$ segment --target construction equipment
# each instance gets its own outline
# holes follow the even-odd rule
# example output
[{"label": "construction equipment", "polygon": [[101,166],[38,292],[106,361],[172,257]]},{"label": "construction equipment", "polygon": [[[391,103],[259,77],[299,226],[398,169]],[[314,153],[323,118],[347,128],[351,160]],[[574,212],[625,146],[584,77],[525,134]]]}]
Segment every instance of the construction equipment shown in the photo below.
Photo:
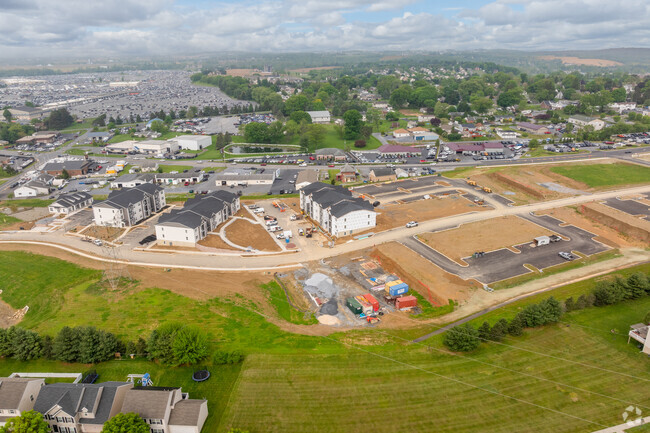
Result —
[{"label": "construction equipment", "polygon": [[476,181],[468,179],[467,182],[467,184],[471,186],[475,186],[477,185]]},{"label": "construction equipment", "polygon": [[371,316],[366,316],[366,319],[367,323],[372,324],[377,323],[381,320],[377,317]]},{"label": "construction equipment", "polygon": [[492,193],[492,192],[491,188],[487,187],[484,187],[482,188],[484,192],[488,193]]}]

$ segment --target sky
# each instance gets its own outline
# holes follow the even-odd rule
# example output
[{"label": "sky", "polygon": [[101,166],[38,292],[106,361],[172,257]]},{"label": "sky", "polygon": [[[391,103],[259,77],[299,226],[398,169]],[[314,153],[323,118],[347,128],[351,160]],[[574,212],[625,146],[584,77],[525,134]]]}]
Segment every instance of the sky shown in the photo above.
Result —
[{"label": "sky", "polygon": [[362,50],[377,51],[501,49],[544,50],[594,49],[624,47],[650,47],[650,1],[646,0],[371,0],[223,0],[0,0],[0,58],[75,56],[170,55],[232,51],[255,52],[305,52]]}]

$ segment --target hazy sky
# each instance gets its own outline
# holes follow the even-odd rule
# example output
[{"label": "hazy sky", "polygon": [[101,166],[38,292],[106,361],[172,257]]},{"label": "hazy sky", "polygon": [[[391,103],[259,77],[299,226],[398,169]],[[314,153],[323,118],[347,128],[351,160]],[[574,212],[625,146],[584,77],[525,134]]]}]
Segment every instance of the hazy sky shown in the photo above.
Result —
[{"label": "hazy sky", "polygon": [[275,0],[239,1],[163,0],[0,0],[0,58],[66,55],[173,54],[224,51],[259,51],[268,52],[358,50],[461,49],[490,48],[532,49],[583,49],[650,46],[650,0],[462,0],[452,1],[430,0]]}]

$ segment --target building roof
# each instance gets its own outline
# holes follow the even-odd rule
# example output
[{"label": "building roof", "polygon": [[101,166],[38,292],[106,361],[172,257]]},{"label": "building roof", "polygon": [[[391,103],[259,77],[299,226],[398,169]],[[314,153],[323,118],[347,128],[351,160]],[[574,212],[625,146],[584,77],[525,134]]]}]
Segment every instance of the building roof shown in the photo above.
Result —
[{"label": "building roof", "polygon": [[172,411],[168,423],[170,425],[186,425],[193,426],[198,425],[202,405],[208,404],[205,400],[188,399],[177,402]]},{"label": "building roof", "polygon": [[352,193],[347,189],[340,186],[335,186],[319,182],[315,182],[302,189],[301,192],[306,195],[311,195],[313,201],[317,203],[324,209],[329,208],[331,214],[336,217],[339,218],[351,212],[359,210],[368,210],[372,211],[374,209],[370,203],[360,198],[352,197]]},{"label": "building roof", "polygon": [[274,171],[270,171],[272,172],[260,173],[243,174],[231,173],[219,173],[215,175],[215,181],[232,181],[261,180],[275,180],[275,175]]},{"label": "building roof", "polygon": [[349,164],[345,164],[340,170],[340,173],[356,173],[356,169]]},{"label": "building roof", "polygon": [[380,177],[393,175],[394,173],[392,169],[385,167],[380,167],[376,168],[374,168],[370,171],[374,174],[374,176]]},{"label": "building roof", "polygon": [[98,384],[91,384],[53,383],[42,387],[36,400],[34,406],[34,410],[43,414],[46,413],[56,406],[60,406],[61,410],[73,417],[78,413],[83,413],[85,408],[90,413],[94,413],[94,418],[89,418],[81,417],[79,422],[89,424],[104,424],[109,418],[116,392],[119,387],[126,386],[132,386],[132,383],[122,382],[105,382]]},{"label": "building roof", "polygon": [[118,177],[113,181],[111,181],[112,184],[119,183],[125,183],[137,180],[144,182],[150,183],[154,181],[156,177],[156,175],[152,173],[129,173]]},{"label": "building roof", "polygon": [[307,112],[312,118],[315,117],[326,117],[330,116],[330,112],[328,111],[307,111]]},{"label": "building roof", "polygon": [[43,381],[43,379],[27,378],[0,378],[0,409],[17,409],[23,396],[28,383],[32,381]]},{"label": "building roof", "polygon": [[570,116],[570,119],[573,119],[578,120],[582,122],[586,122],[587,123],[596,120],[600,120],[600,119],[587,116],[585,115],[578,114]]},{"label": "building roof", "polygon": [[537,130],[542,129],[547,127],[545,125],[541,125],[528,122],[521,122],[517,124],[519,127],[528,129]]},{"label": "building roof", "polygon": [[404,134],[409,135],[409,131],[405,129],[401,128],[394,131],[393,130],[393,135],[398,134]]},{"label": "building roof", "polygon": [[73,170],[81,170],[88,167],[94,163],[89,160],[69,160],[62,162],[53,162],[47,163],[43,169],[45,171],[52,171]]},{"label": "building roof", "polygon": [[83,203],[88,200],[93,198],[91,195],[85,192],[74,192],[76,193],[63,194],[51,205],[56,206],[65,207],[65,208],[74,206],[78,204]]},{"label": "building roof", "polygon": [[174,226],[193,228],[199,227],[202,223],[204,219],[211,219],[216,214],[223,211],[227,207],[234,203],[238,199],[237,195],[227,191],[220,190],[204,195],[200,195],[186,201],[185,206],[181,209],[174,209],[170,212],[162,215],[159,219],[157,225]]},{"label": "building roof", "polygon": [[299,172],[296,179],[296,184],[309,183],[317,182],[318,180],[318,172],[319,171],[315,170],[306,169]]},{"label": "building roof", "polygon": [[122,408],[122,413],[128,413],[133,412],[139,414],[142,418],[151,419],[164,419],[168,409],[172,404],[173,393],[176,389],[170,388],[148,387],[140,387],[129,390],[126,394]]},{"label": "building roof", "polygon": [[315,152],[316,155],[333,156],[346,156],[346,154],[343,150],[336,148],[323,148],[321,149],[317,149]]},{"label": "building roof", "polygon": [[380,153],[409,153],[414,151],[413,147],[405,146],[387,144],[383,145],[377,149]]},{"label": "building roof", "polygon": [[133,204],[140,202],[146,197],[154,194],[159,191],[163,191],[162,187],[149,183],[144,183],[144,184],[111,192],[106,200],[98,203],[94,206],[105,207],[110,207],[120,209],[126,208]]},{"label": "building roof", "polygon": [[32,107],[21,105],[23,106],[18,106],[10,108],[10,110],[23,111],[21,112],[32,113],[36,113],[41,111],[41,108],[37,107]]}]

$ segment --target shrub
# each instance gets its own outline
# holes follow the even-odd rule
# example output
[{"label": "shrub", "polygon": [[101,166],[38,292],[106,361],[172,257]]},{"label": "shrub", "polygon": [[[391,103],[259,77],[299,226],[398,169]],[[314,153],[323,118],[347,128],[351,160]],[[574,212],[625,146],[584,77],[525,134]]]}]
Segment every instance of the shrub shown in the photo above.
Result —
[{"label": "shrub", "polygon": [[450,350],[455,351],[469,352],[476,349],[480,345],[479,331],[469,324],[465,324],[453,328],[446,332],[444,339],[444,343]]},{"label": "shrub", "polygon": [[244,360],[244,356],[241,352],[237,351],[229,351],[231,352],[226,351],[216,350],[212,358],[213,360],[213,364],[217,365],[236,364],[241,362]]},{"label": "shrub", "polygon": [[362,148],[366,147],[366,141],[362,139],[361,139],[354,141],[354,146],[357,148]]}]

